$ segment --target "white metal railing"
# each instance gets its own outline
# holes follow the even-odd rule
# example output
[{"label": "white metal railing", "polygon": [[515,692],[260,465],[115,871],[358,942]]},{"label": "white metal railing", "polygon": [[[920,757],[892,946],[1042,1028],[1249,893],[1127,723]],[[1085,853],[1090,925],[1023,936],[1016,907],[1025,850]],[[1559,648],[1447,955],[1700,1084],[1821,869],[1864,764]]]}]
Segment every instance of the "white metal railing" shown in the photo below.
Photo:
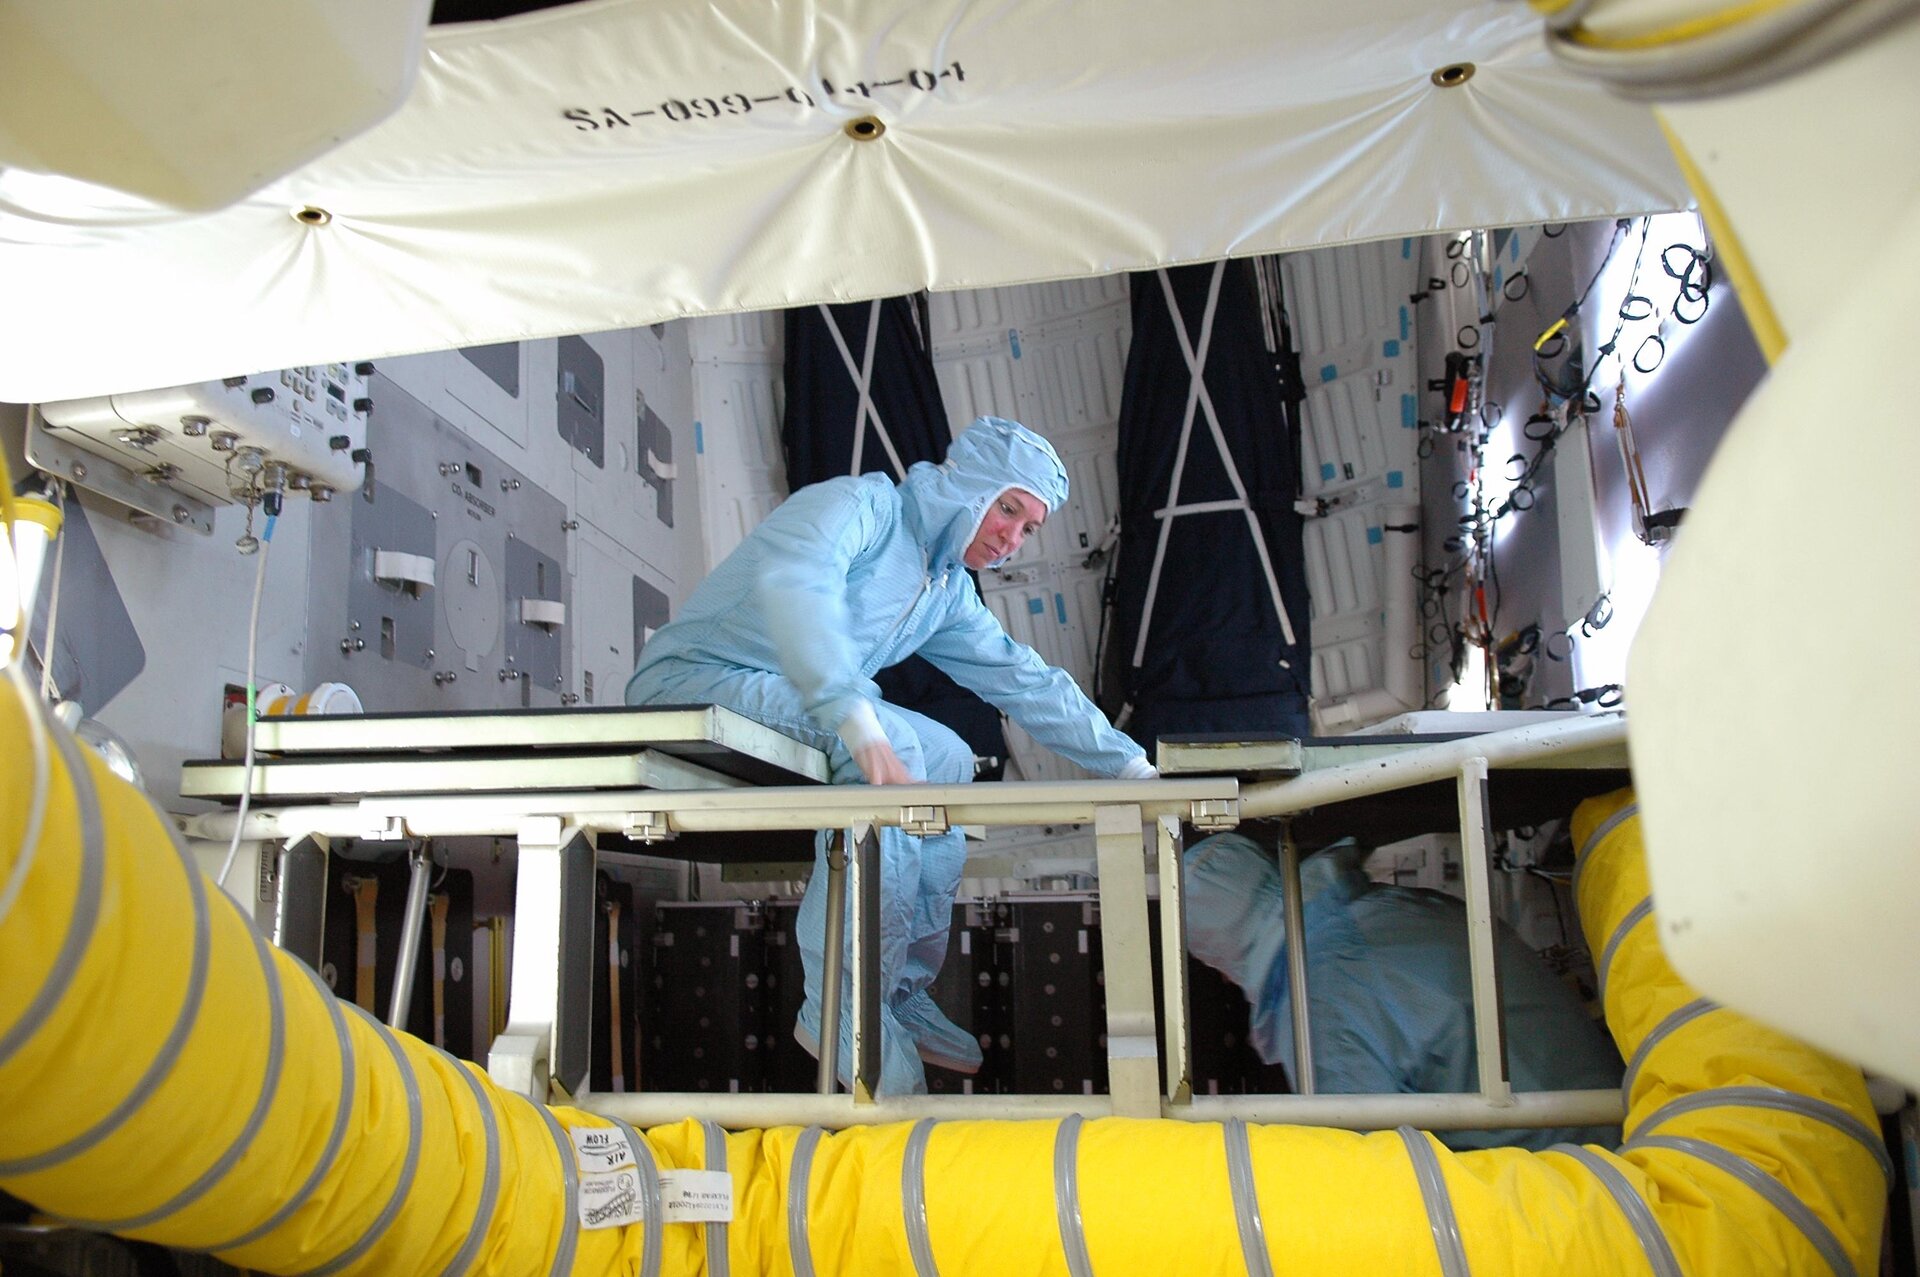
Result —
[{"label": "white metal railing", "polygon": [[[929,833],[960,824],[994,826],[1089,823],[1094,826],[1101,895],[1110,1087],[1107,1096],[878,1096],[878,988],[872,974],[877,906],[877,838],[858,838],[836,872],[850,875],[849,911],[855,1004],[851,1094],[818,1094],[595,1093],[571,1086],[573,1102],[592,1111],[648,1125],[698,1115],[735,1128],[800,1123],[834,1127],[926,1117],[1019,1118],[1114,1115],[1208,1121],[1228,1119],[1374,1129],[1406,1125],[1442,1129],[1605,1124],[1623,1118],[1616,1090],[1514,1094],[1510,1086],[1499,1006],[1489,875],[1486,783],[1488,769],[1620,745],[1626,739],[1623,717],[1586,715],[1570,722],[1531,726],[1427,746],[1280,780],[1248,783],[1220,777],[940,786],[828,786],[366,799],[357,803],[257,809],[246,816],[243,837],[260,840],[511,835],[520,839],[510,1025],[493,1047],[488,1069],[502,1083],[545,1100],[553,1079],[585,1084],[587,945],[567,933],[591,912],[592,834],[606,831],[657,842],[683,832],[804,830],[888,826]],[[1230,828],[1242,818],[1273,817],[1450,778],[1458,788],[1480,1090],[1467,1094],[1323,1095],[1314,1093],[1297,857],[1283,850],[1298,1095],[1220,1097],[1192,1095],[1179,862],[1182,823],[1204,830]],[[1155,1023],[1145,864],[1151,853],[1159,870],[1164,1023]],[[192,819],[188,832],[203,838],[231,838],[237,817],[218,811]],[[837,1037],[823,1018],[821,1082],[832,1080]],[[830,968],[826,989],[840,987]],[[829,945],[830,965],[843,948]]]}]

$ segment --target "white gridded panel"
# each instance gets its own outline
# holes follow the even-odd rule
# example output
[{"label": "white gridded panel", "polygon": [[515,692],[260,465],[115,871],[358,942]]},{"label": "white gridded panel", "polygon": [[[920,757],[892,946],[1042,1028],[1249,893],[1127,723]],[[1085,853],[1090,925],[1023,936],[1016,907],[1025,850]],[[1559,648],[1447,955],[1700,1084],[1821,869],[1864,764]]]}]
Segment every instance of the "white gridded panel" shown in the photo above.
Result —
[{"label": "white gridded panel", "polygon": [[696,361],[755,363],[771,362],[778,367],[783,357],[784,311],[760,311],[696,319],[692,332],[693,356]]},{"label": "white gridded panel", "polygon": [[1001,341],[1018,321],[1014,308],[1017,303],[1014,289],[988,289],[958,292],[930,294],[928,310],[933,343],[937,351],[957,346]]},{"label": "white gridded panel", "polygon": [[1289,255],[1282,260],[1283,284],[1296,344],[1303,354],[1332,352],[1398,328],[1397,308],[1410,294],[1417,245],[1410,239],[1396,239]]},{"label": "white gridded panel", "polygon": [[1078,451],[1066,451],[1055,438],[1069,475],[1069,500],[1063,508],[1050,516],[1032,543],[1022,549],[1019,562],[1045,561],[1065,568],[1077,568],[1091,550],[1100,545],[1117,508],[1117,465],[1110,432],[1105,440],[1081,441],[1093,445]]},{"label": "white gridded panel", "polygon": [[1378,687],[1382,680],[1378,653],[1382,638],[1376,637],[1322,645],[1317,639],[1312,661],[1314,684],[1321,699],[1342,696]]},{"label": "white gridded panel", "polygon": [[1118,274],[1089,279],[1061,281],[1033,285],[1021,290],[1025,324],[1037,326],[1065,317],[1077,320],[1107,306],[1117,304],[1124,308],[1129,300],[1128,275]]},{"label": "white gridded panel", "polygon": [[1069,629],[1069,638],[1072,644],[1071,659],[1067,667],[1073,673],[1084,689],[1091,693],[1102,608],[1101,598],[1105,581],[1104,564],[1091,569],[1074,571],[1064,575],[1060,585],[1069,614],[1076,621]]},{"label": "white gridded panel", "polygon": [[963,357],[943,358],[936,354],[936,375],[949,419],[955,429],[962,428],[980,415],[1018,416],[1021,396],[1018,387],[1021,371],[1003,345],[998,351]]},{"label": "white gridded panel", "polygon": [[700,505],[705,535],[706,571],[720,563],[787,494],[780,430],[784,391],[779,315],[750,315],[691,320],[690,336],[694,365],[695,450],[700,478]]},{"label": "white gridded panel", "polygon": [[[1307,521],[1302,542],[1313,615],[1313,692],[1318,702],[1367,690],[1382,684],[1384,532],[1388,506],[1419,506],[1417,373],[1410,298],[1419,268],[1418,246],[1412,240],[1390,240],[1292,255],[1282,262],[1286,301],[1307,389],[1302,426],[1302,489],[1308,497],[1338,502],[1332,514]],[[1393,588],[1415,589],[1412,579]]]},{"label": "white gridded panel", "polygon": [[1387,469],[1385,433],[1380,427],[1374,386],[1351,377],[1313,388],[1304,400],[1302,446],[1303,490],[1307,496],[1316,497],[1372,480],[1384,481]]},{"label": "white gridded panel", "polygon": [[1057,325],[1048,331],[1023,330],[1023,361],[1038,390],[1038,402],[1031,425],[1045,434],[1060,447],[1070,446],[1071,437],[1087,431],[1111,432],[1117,425],[1129,334],[1128,312],[1121,307],[1115,315],[1100,315],[1109,322],[1085,327]]},{"label": "white gridded panel", "polygon": [[1381,606],[1380,580],[1384,560],[1383,533],[1377,519],[1378,511],[1361,508],[1340,511],[1326,518],[1308,521],[1304,530],[1303,547],[1316,639],[1332,636],[1331,623],[1344,615],[1377,613]]}]

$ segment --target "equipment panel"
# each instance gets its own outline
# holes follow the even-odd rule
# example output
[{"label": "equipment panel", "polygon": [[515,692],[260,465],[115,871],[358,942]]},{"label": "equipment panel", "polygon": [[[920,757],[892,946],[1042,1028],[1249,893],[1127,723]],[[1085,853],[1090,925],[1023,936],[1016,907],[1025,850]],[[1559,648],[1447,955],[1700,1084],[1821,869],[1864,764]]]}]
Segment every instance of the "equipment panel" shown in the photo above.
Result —
[{"label": "equipment panel", "polygon": [[[111,473],[123,480],[104,492],[124,501],[123,482],[129,478],[152,499],[128,503],[177,523],[210,531],[210,523],[194,516],[206,508],[229,504],[250,487],[276,488],[324,501],[359,484],[371,400],[367,393],[372,364],[334,364],[293,368],[184,386],[40,405],[34,451],[50,453],[43,465],[64,456],[68,464],[47,466],[84,487],[97,487]],[[73,469],[71,452],[89,453],[108,467]],[[177,495],[189,514],[176,513],[160,493]]]},{"label": "equipment panel", "polygon": [[378,374],[370,384],[376,414],[368,432],[373,472],[351,497],[351,534],[345,543],[322,535],[314,540],[310,586],[310,677],[353,685],[369,710],[402,708],[461,709],[556,706],[576,698],[567,630],[572,603],[566,505]]}]

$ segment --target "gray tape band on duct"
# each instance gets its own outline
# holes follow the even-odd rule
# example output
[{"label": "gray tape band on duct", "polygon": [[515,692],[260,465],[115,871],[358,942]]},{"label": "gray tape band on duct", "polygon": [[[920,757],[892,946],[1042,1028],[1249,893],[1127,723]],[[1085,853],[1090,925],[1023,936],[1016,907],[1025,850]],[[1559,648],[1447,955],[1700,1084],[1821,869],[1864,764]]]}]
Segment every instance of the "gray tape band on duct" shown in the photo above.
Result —
[{"label": "gray tape band on duct", "polygon": [[1597,977],[1599,988],[1599,996],[1603,1003],[1610,977],[1611,964],[1619,948],[1630,931],[1652,914],[1651,896],[1645,897],[1623,916],[1605,945],[1597,965]]},{"label": "gray tape band on duct", "polygon": [[1622,824],[1640,813],[1636,802],[1627,805],[1604,820],[1588,837],[1578,851],[1572,879],[1571,888],[1577,899],[1581,878],[1593,850],[1611,833]]},{"label": "gray tape band on duct", "polygon": [[658,1277],[662,1260],[662,1240],[663,1209],[660,1196],[658,1168],[649,1144],[630,1124],[618,1118],[610,1118],[614,1125],[625,1134],[635,1154],[645,1230],[641,1267],[639,1277]]},{"label": "gray tape band on duct", "polygon": [[802,1132],[796,1143],[788,1184],[788,1241],[791,1261],[797,1277],[815,1277],[809,1235],[810,1183],[814,1153],[823,1133],[821,1127],[811,1126]]},{"label": "gray tape band on duct", "polygon": [[1234,1207],[1245,1265],[1249,1277],[1274,1277],[1264,1237],[1264,1227],[1257,1197],[1252,1165],[1249,1138],[1245,1122],[1236,1117],[1222,1124]]},{"label": "gray tape band on duct", "polygon": [[918,1277],[938,1277],[938,1268],[934,1261],[929,1238],[925,1196],[925,1166],[926,1148],[936,1120],[924,1117],[916,1123],[907,1141],[902,1170],[902,1196],[904,1219],[910,1250]]},{"label": "gray tape band on duct", "polygon": [[500,1182],[500,1152],[497,1122],[491,1101],[474,1072],[445,1051],[435,1048],[448,1067],[458,1072],[473,1097],[482,1122],[486,1155],[486,1166],[473,1220],[467,1239],[443,1272],[442,1277],[462,1277],[471,1267],[492,1226]]},{"label": "gray tape band on duct", "polygon": [[[570,1139],[547,1105],[533,1104],[553,1139],[562,1172],[564,1188],[564,1212],[562,1237],[555,1249],[553,1262],[549,1271],[555,1277],[571,1272],[578,1239],[579,1223],[579,1183],[576,1156]],[[534,1102],[515,1096],[529,1104]]]},{"label": "gray tape band on duct", "polygon": [[[705,1232],[707,1271],[712,1277],[729,1277],[729,1225],[719,1222],[708,1222],[703,1225]],[[705,1164],[708,1171],[727,1172],[727,1153],[725,1132],[715,1121],[702,1121],[705,1138]]]},{"label": "gray tape band on duct", "polygon": [[[72,916],[56,957],[39,991],[12,1027],[0,1037],[0,1064],[5,1064],[26,1041],[35,1035],[66,993],[96,930],[101,907],[105,857],[104,838],[97,794],[90,773],[64,732],[49,726],[47,736],[61,755],[72,782],[73,796],[80,817],[82,840],[81,867]],[[46,837],[44,826],[38,838],[44,844]]]},{"label": "gray tape band on duct", "polygon": [[1657,1135],[1630,1139],[1620,1150],[1621,1154],[1649,1149],[1665,1149],[1697,1158],[1739,1180],[1766,1200],[1799,1229],[1837,1277],[1859,1277],[1838,1239],[1807,1206],[1751,1161],[1701,1140]]},{"label": "gray tape band on duct", "polygon": [[290,964],[306,977],[327,1010],[334,1030],[336,1048],[342,1071],[340,1094],[333,1124],[321,1153],[304,1183],[289,1196],[267,1220],[237,1237],[213,1246],[198,1248],[207,1253],[217,1253],[247,1246],[276,1230],[304,1205],[329,1174],[339,1154],[352,1112],[356,1093],[356,1073],[351,1044],[341,1003],[326,988],[317,974],[302,961]]},{"label": "gray tape band on duct", "polygon": [[249,1151],[279,1088],[285,1055],[286,1021],[284,995],[264,937],[251,934],[269,1005],[269,1043],[257,1100],[244,1125],[217,1159],[190,1184],[165,1203],[142,1214],[118,1219],[71,1219],[75,1222],[100,1231],[124,1232],[147,1227],[193,1204],[231,1171],[240,1158]]},{"label": "gray tape band on duct", "polygon": [[389,1227],[412,1190],[421,1156],[423,1113],[422,1097],[416,1074],[395,1037],[374,1017],[355,1004],[343,1003],[348,1012],[364,1019],[389,1052],[402,1079],[407,1104],[408,1132],[406,1151],[394,1188],[380,1214],[364,1234],[344,1252],[317,1268],[309,1270],[308,1277],[326,1277],[351,1265],[365,1255]]},{"label": "gray tape band on duct", "polygon": [[1077,1170],[1078,1142],[1083,1120],[1082,1115],[1074,1114],[1061,1121],[1057,1129],[1054,1150],[1054,1166],[1057,1217],[1065,1258],[1071,1277],[1093,1277],[1085,1243],[1084,1230],[1078,1195]]},{"label": "gray tape band on duct", "polygon": [[1634,1131],[1632,1138],[1648,1135],[1669,1120],[1690,1113],[1726,1107],[1753,1107],[1789,1112],[1827,1125],[1855,1139],[1875,1158],[1890,1187],[1896,1170],[1879,1134],[1858,1118],[1835,1105],[1812,1096],[1767,1087],[1751,1086],[1728,1086],[1690,1093],[1668,1102],[1652,1113]]},{"label": "gray tape band on duct", "polygon": [[1593,1150],[1572,1144],[1557,1144],[1550,1150],[1563,1153],[1581,1162],[1609,1192],[1634,1231],[1655,1277],[1683,1277],[1678,1263],[1662,1230],[1643,1197],[1617,1168]]},{"label": "gray tape band on duct", "polygon": [[1623,1100],[1630,1105],[1633,1084],[1651,1051],[1674,1032],[1704,1015],[1721,1007],[1710,999],[1699,998],[1680,1006],[1666,1016],[1642,1039],[1624,1073],[1621,1088]]},{"label": "gray tape band on duct", "polygon": [[1471,1277],[1456,1219],[1440,1165],[1426,1134],[1404,1125],[1396,1130],[1405,1145],[1427,1210],[1438,1256],[1444,1277]]},{"label": "gray tape band on duct", "polygon": [[[13,1177],[40,1171],[84,1153],[115,1132],[152,1098],[155,1088],[172,1072],[197,1020],[205,996],[211,958],[211,928],[205,878],[175,842],[174,847],[189,887],[192,904],[193,946],[185,995],[168,1035],[135,1084],[110,1112],[87,1130],[56,1147],[28,1157],[0,1163],[0,1176]],[[98,798],[83,762],[71,754],[71,744],[58,732],[54,736],[72,775],[76,777],[75,794],[85,816],[88,845],[100,840]],[[54,987],[51,979],[43,989]]]}]

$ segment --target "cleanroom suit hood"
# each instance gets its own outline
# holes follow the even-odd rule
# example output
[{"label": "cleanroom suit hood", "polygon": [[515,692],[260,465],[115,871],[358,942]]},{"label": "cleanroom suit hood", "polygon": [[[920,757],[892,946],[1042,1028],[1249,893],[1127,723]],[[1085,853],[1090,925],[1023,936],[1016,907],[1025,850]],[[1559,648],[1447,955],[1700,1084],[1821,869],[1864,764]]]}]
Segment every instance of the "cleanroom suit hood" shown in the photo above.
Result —
[{"label": "cleanroom suit hood", "polygon": [[994,500],[1010,489],[1022,488],[1041,500],[1050,513],[1060,508],[1068,496],[1068,479],[1063,465],[1051,444],[1019,424],[995,417],[982,417],[952,442],[946,460],[938,464],[919,462],[911,467],[901,488],[905,517],[914,537],[929,550],[929,565],[936,574],[961,563]]}]

